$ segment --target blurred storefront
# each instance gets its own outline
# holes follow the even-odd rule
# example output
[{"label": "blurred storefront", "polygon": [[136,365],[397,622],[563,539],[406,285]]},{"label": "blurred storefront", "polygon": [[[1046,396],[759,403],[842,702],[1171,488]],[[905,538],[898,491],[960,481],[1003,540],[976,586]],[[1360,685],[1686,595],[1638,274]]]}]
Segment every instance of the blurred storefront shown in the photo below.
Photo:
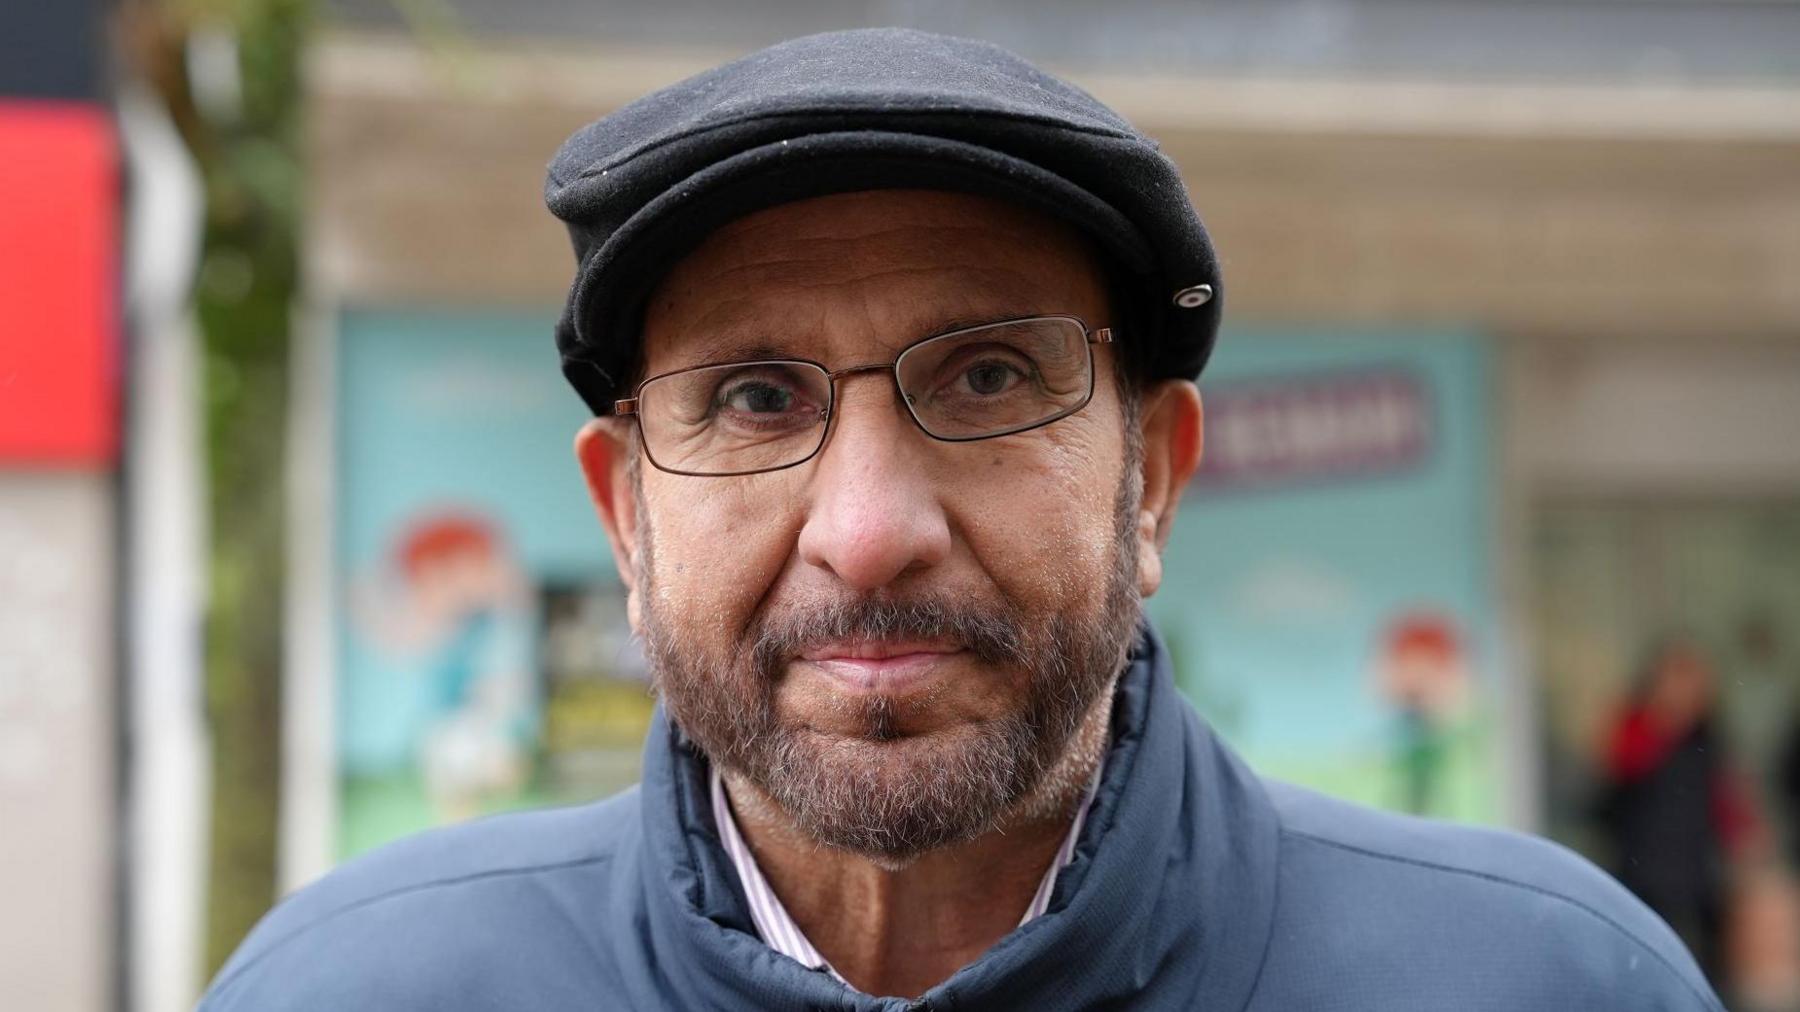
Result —
[{"label": "blurred storefront", "polygon": [[[1378,805],[1549,832],[1606,862],[1615,856],[1600,817],[1611,737],[1646,653],[1671,636],[1691,637],[1713,665],[1720,727],[1764,825],[1788,831],[1787,735],[1800,719],[1800,65],[1800,17],[1783,5],[1628,4],[1471,6],[1460,15],[1374,0],[1347,4],[1123,4],[1110,20],[1067,4],[1002,4],[980,17],[939,4],[890,4],[868,18],[991,37],[1065,71],[1159,138],[1182,169],[1224,256],[1229,326],[1205,381],[1209,459],[1187,496],[1154,614],[1173,645],[1184,690],[1265,771]],[[725,16],[690,5],[344,2],[308,61],[306,306],[295,361],[281,851],[283,885],[299,886],[346,857],[418,828],[501,808],[593,798],[631,782],[651,701],[605,544],[569,449],[583,409],[560,379],[549,331],[572,269],[566,238],[539,201],[544,162],[568,133],[623,102],[773,38],[851,22],[798,0]],[[170,830],[137,877],[173,866]],[[158,916],[195,918],[195,903],[163,894]],[[1782,962],[1750,952],[1731,966]]]},{"label": "blurred storefront", "polygon": [[[1205,385],[1213,415],[1212,456],[1175,540],[1176,578],[1156,607],[1191,655],[1190,690],[1231,695],[1248,746],[1288,770],[1344,768],[1340,748],[1374,758],[1400,750],[1383,715],[1410,694],[1377,671],[1407,622],[1441,627],[1418,636],[1456,668],[1485,800],[1455,802],[1458,814],[1525,825],[1540,824],[1533,545],[1571,496],[1779,494],[1800,476],[1780,427],[1791,422],[1800,298],[1782,265],[1797,262],[1799,120],[1780,92],[1756,88],[1131,77],[1098,72],[1076,76],[1156,134],[1182,166],[1226,257],[1232,327]],[[313,294],[336,349],[314,422],[337,425],[320,479],[341,570],[376,559],[374,523],[395,538],[403,513],[536,482],[567,497],[512,516],[508,538],[567,539],[533,565],[604,585],[608,567],[559,442],[529,479],[482,480],[480,458],[378,518],[357,512],[376,484],[356,463],[389,420],[352,417],[360,397],[398,412],[406,389],[440,389],[472,418],[567,408],[544,432],[570,432],[580,417],[559,393],[545,328],[570,269],[564,241],[536,201],[542,162],[563,135],[599,112],[714,61],[714,53],[672,56],[491,41],[433,50],[400,37],[361,32],[338,35],[315,54]],[[428,385],[393,367],[348,369],[377,346],[407,343],[430,357],[404,367],[446,373]],[[1230,607],[1272,609],[1271,629],[1224,618]],[[1759,487],[1718,485],[1721,452]],[[1221,545],[1249,543],[1268,556],[1226,566]],[[355,574],[339,570],[321,584],[341,603]]]},{"label": "blurred storefront", "polygon": [[1530,615],[1539,698],[1546,830],[1609,867],[1672,923],[1729,995],[1733,1009],[1800,1008],[1800,909],[1794,891],[1800,809],[1800,464],[1800,352],[1789,341],[1752,345],[1697,340],[1596,359],[1588,348],[1545,348],[1525,367],[1544,370],[1520,426],[1535,430],[1540,482],[1523,551],[1530,564]]}]

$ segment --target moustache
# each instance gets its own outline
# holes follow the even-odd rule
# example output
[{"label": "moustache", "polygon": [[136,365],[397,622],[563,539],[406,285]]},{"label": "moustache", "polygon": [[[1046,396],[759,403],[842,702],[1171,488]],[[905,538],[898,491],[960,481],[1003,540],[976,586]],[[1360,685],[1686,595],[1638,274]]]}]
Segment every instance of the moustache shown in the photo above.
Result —
[{"label": "moustache", "polygon": [[807,650],[842,641],[930,640],[952,643],[990,666],[1022,666],[1030,660],[1031,631],[1023,615],[1009,604],[981,605],[939,597],[896,599],[881,597],[863,597],[792,607],[764,616],[749,631],[749,648],[758,671],[770,677]]}]

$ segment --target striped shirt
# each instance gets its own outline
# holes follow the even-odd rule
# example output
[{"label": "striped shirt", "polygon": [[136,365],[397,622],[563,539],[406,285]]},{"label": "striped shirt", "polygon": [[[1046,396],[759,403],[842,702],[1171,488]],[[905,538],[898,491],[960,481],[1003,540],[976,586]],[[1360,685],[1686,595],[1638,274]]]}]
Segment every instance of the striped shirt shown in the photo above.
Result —
[{"label": "striped shirt", "polygon": [[[754,923],[760,938],[772,949],[795,960],[810,969],[827,971],[839,980],[844,980],[809,941],[788,913],[760,870],[736,823],[718,770],[714,766],[710,777],[713,814],[725,849],[745,891]],[[1103,762],[1092,777],[1068,832],[1040,883],[1020,922],[1024,924],[1043,914],[1047,908],[1060,870],[1072,861],[1077,841],[1100,781]]]}]

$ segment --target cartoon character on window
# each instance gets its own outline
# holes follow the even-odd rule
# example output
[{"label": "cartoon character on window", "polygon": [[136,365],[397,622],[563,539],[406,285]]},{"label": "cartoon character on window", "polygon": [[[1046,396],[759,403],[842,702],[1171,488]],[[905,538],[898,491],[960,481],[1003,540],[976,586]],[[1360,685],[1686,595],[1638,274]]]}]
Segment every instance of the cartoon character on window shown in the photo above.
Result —
[{"label": "cartoon character on window", "polygon": [[1392,759],[1399,783],[1400,806],[1413,813],[1434,812],[1455,741],[1455,729],[1466,708],[1470,679],[1463,643],[1451,621],[1441,614],[1422,611],[1403,614],[1385,629],[1376,672],[1377,690],[1395,709]]},{"label": "cartoon character on window", "polygon": [[403,527],[390,554],[389,592],[382,608],[383,639],[417,657],[428,712],[415,751],[428,795],[440,820],[459,820],[479,813],[489,800],[518,792],[527,777],[534,717],[531,639],[531,599],[526,580],[497,526],[475,512],[441,511],[416,516]]}]

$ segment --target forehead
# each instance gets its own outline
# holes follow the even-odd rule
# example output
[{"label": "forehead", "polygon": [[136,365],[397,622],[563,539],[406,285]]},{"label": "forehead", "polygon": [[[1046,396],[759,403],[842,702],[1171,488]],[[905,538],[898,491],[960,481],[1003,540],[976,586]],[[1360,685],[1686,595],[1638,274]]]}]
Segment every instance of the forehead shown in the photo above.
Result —
[{"label": "forehead", "polygon": [[1025,315],[1070,313],[1096,326],[1106,324],[1105,278],[1090,244],[1068,226],[1046,215],[990,198],[934,191],[871,191],[820,197],[758,211],[716,231],[671,270],[646,304],[643,354],[648,373],[700,362],[785,354],[833,362],[835,356],[867,354],[877,348],[894,351],[921,337],[953,327]]}]

